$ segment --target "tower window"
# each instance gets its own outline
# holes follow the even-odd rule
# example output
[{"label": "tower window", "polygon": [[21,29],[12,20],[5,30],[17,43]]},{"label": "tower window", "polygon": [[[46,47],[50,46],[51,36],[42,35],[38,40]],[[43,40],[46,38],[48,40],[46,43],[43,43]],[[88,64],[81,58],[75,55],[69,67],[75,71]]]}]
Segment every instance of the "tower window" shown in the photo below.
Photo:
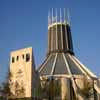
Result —
[{"label": "tower window", "polygon": [[23,60],[24,58],[24,53],[22,56]]},{"label": "tower window", "polygon": [[26,61],[27,63],[30,59],[30,54],[28,52],[26,55]]},{"label": "tower window", "polygon": [[17,56],[16,60],[18,61],[19,60],[19,56]]},{"label": "tower window", "polygon": [[12,62],[13,64],[15,60],[13,56],[12,58]]}]

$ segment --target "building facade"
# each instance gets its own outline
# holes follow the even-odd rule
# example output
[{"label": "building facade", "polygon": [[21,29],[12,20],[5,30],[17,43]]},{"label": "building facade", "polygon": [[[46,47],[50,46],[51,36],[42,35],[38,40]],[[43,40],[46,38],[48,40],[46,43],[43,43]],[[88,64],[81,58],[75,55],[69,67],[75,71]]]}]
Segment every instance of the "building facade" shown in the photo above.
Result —
[{"label": "building facade", "polygon": [[54,10],[53,7],[50,15],[49,13],[48,20],[48,49],[47,53],[46,58],[43,62],[38,68],[36,73],[33,55],[32,48],[27,48],[11,52],[10,65],[10,87],[12,94],[16,97],[22,98],[25,97],[37,97],[43,100],[43,99],[48,100],[100,100],[100,84],[99,84],[97,76],[93,73],[84,65],[79,61],[75,55],[73,48],[72,36],[71,31],[71,27],[70,22],[67,18],[66,12],[64,8],[63,10],[63,14],[61,8],[60,11],[60,15],[57,15],[57,9]]},{"label": "building facade", "polygon": [[[57,12],[57,9],[53,9],[52,7],[51,13],[48,17],[48,49],[47,53],[46,58],[38,69],[39,75],[40,75],[41,83],[45,78],[47,83],[48,83],[47,80],[49,80],[49,81],[52,85],[52,93],[49,92],[50,96],[51,97],[45,97],[43,98],[48,98],[54,100],[93,100],[100,100],[100,99],[98,96],[98,91],[100,95],[100,91],[96,88],[98,88],[96,84],[95,83],[98,79],[96,75],[90,71],[87,67],[80,62],[75,55],[73,48],[73,45],[71,31],[71,27],[70,22],[67,17],[65,9],[59,9],[61,10]],[[60,94],[55,91],[57,89],[53,88],[55,87],[58,85],[56,83],[57,79],[60,83]],[[57,15],[58,12],[60,12],[60,15]],[[49,86],[51,87],[50,83]],[[53,84],[55,86],[53,87]],[[49,98],[52,97],[54,98]]]},{"label": "building facade", "polygon": [[15,51],[11,52],[10,61],[10,87],[11,91],[15,98],[16,97],[20,98],[25,97],[32,97],[33,87],[34,83],[33,85],[33,77],[35,77],[35,67],[33,55],[32,49],[31,47],[29,48],[22,49]]}]

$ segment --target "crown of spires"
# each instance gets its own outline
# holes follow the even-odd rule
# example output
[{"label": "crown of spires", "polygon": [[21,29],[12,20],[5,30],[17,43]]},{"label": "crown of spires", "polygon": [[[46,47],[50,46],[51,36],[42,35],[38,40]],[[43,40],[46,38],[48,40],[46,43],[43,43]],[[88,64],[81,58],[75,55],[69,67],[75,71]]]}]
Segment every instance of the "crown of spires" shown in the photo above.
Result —
[{"label": "crown of spires", "polygon": [[[54,8],[56,9],[53,8],[49,10],[48,15],[48,26],[49,26],[55,23],[60,23],[69,24],[70,26],[70,21],[69,10],[64,9],[66,8],[61,9],[60,7],[60,9]],[[68,12],[68,13],[67,14],[67,12]]]}]

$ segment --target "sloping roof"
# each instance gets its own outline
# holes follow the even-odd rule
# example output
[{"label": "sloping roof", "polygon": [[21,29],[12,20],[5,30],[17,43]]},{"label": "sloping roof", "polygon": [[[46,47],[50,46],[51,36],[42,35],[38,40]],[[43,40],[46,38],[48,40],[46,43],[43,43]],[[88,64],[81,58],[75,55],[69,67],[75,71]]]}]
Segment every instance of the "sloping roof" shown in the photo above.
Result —
[{"label": "sloping roof", "polygon": [[40,75],[49,75],[53,74],[51,75],[64,74],[69,74],[68,68],[69,68],[72,74],[79,75],[83,74],[81,70],[79,68],[75,63],[76,62],[72,62],[74,61],[69,57],[67,53],[66,54],[62,53],[53,53],[55,54],[50,54],[48,58],[47,57],[47,61],[43,64],[42,65],[38,70]]}]

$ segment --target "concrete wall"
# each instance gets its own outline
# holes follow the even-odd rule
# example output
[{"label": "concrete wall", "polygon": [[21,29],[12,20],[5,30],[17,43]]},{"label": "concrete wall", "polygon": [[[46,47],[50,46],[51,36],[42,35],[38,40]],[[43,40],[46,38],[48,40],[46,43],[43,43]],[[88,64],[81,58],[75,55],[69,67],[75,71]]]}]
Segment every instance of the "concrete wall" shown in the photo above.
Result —
[{"label": "concrete wall", "polygon": [[[10,81],[11,85],[10,87],[13,94],[14,93],[16,96],[15,91],[15,85],[17,81],[19,85],[24,87],[25,91],[23,92],[25,92],[25,96],[23,97],[31,97],[32,91],[31,87],[32,89],[32,76],[33,78],[32,74],[32,70],[33,70],[35,69],[32,63],[33,62],[32,59],[33,61],[32,57],[33,53],[32,55],[32,48],[30,47],[31,48],[27,48],[11,52],[10,61],[10,71],[12,75],[10,76],[12,76]],[[29,55],[29,59],[30,60],[26,61],[26,57],[27,53]]]},{"label": "concrete wall", "polygon": [[70,79],[62,78],[61,79],[61,92],[62,100],[70,100],[71,98],[70,89],[70,84],[71,86],[70,81]]}]

